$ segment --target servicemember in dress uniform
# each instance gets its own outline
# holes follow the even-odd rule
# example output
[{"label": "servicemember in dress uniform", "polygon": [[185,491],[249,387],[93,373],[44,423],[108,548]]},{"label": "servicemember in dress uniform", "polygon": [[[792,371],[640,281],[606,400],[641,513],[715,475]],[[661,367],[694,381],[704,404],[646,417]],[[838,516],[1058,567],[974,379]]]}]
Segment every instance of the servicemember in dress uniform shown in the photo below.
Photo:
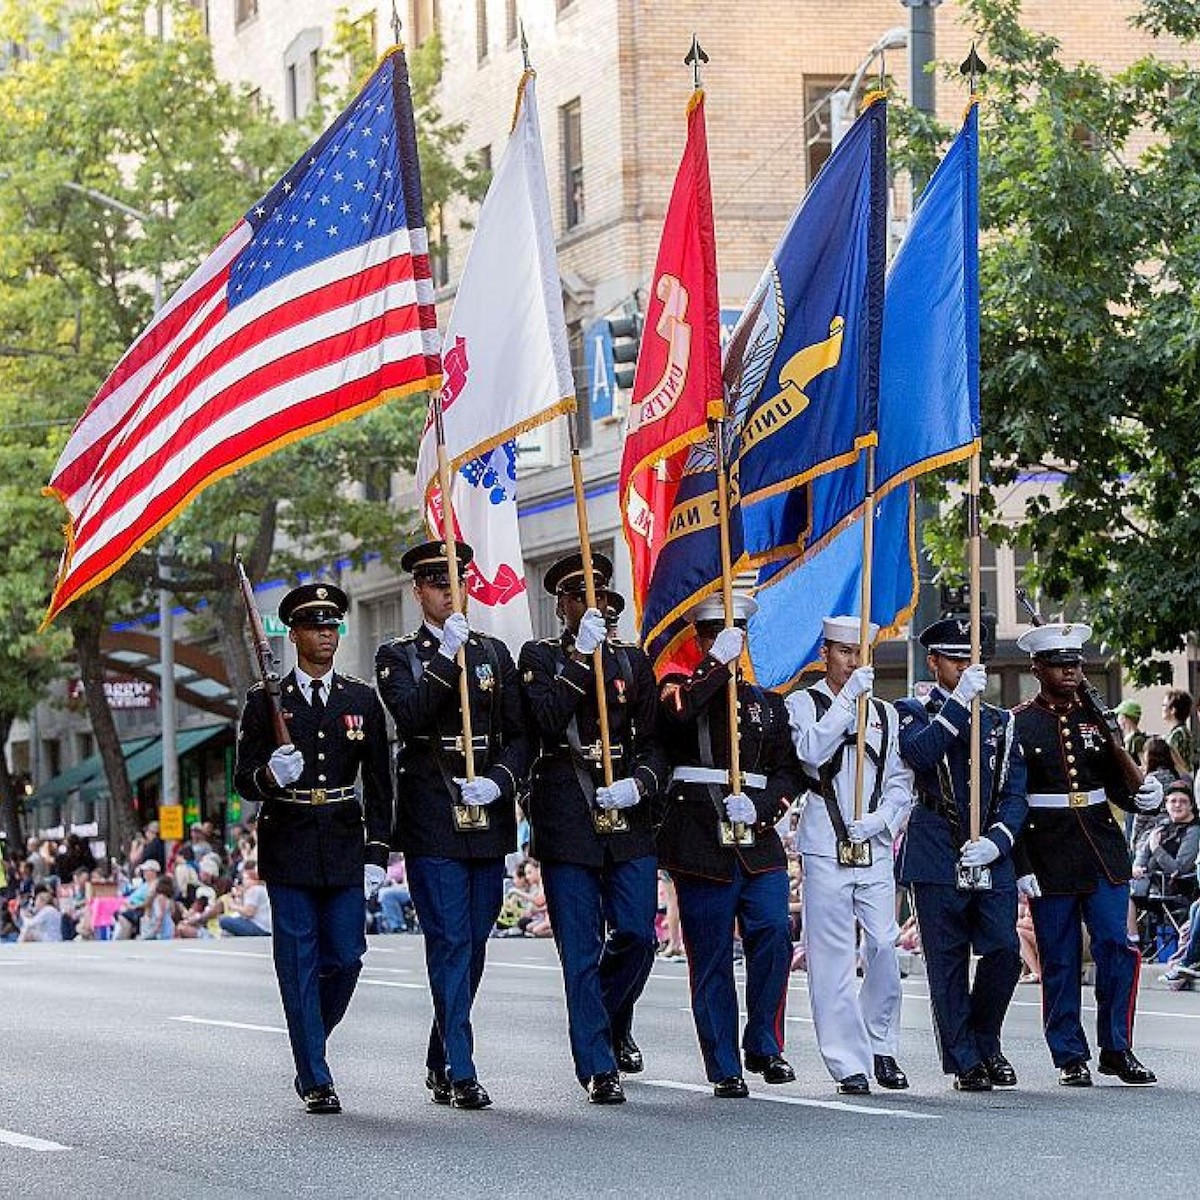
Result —
[{"label": "servicemember in dress uniform", "polygon": [[701,601],[690,613],[702,659],[690,675],[669,674],[660,687],[660,728],[672,771],[663,820],[655,838],[659,862],[676,883],[682,929],[687,949],[693,1014],[707,1075],[718,1098],[748,1097],[738,1046],[739,1011],[733,963],[735,921],[741,931],[746,967],[747,1020],[741,1043],[746,1068],[773,1084],[792,1082],[796,1075],[783,1056],[785,1007],[792,952],[789,923],[787,858],[774,824],[804,786],[792,745],[784,699],[740,679],[738,685],[741,791],[730,793],[728,683],[744,648],[746,622],[758,606],[749,596],[734,595],[735,626],[726,629],[721,596]]},{"label": "servicemember in dress uniform", "polygon": [[[796,841],[803,860],[802,916],[806,939],[810,998],[817,1042],[825,1064],[842,1094],[868,1094],[870,1074],[886,1089],[905,1089],[909,1082],[897,1063],[902,993],[896,946],[898,935],[892,844],[903,828],[912,803],[912,773],[899,756],[897,712],[891,705],[872,697],[874,668],[860,665],[859,617],[839,616],[824,619],[824,678],[812,687],[794,692],[787,700],[793,743],[808,782]],[[858,697],[870,696],[863,778],[863,816],[854,820]],[[839,844],[866,843],[870,848],[870,865],[843,865],[839,860]],[[862,927],[863,985],[856,989],[856,926]],[[873,641],[879,629],[872,623],[869,634]]]},{"label": "servicemember in dress uniform", "polygon": [[[971,665],[970,622],[945,618],[926,628],[919,637],[937,683],[925,701],[909,698],[899,700],[901,754],[915,772],[917,798],[901,848],[898,873],[900,883],[911,888],[925,956],[934,1025],[944,1072],[954,1077],[955,1090],[975,1092],[1017,1085],[1016,1073],[1001,1050],[1001,1028],[1022,968],[1017,933],[1017,892],[1011,852],[1026,815],[1024,760],[1007,711],[980,703],[980,839],[970,843],[970,745],[971,701],[986,688],[986,671],[982,664]],[[961,878],[982,886],[960,888],[960,867],[985,868],[988,874]],[[969,980],[971,951],[979,956],[973,983]]]},{"label": "servicemember in dress uniform", "polygon": [[[563,967],[571,1048],[576,1072],[594,1104],[621,1104],[625,1098],[618,1071],[640,1071],[643,1060],[631,1034],[633,1007],[652,968],[656,947],[657,872],[652,842],[651,803],[665,781],[666,763],[656,732],[657,687],[649,661],[637,646],[608,640],[604,612],[612,564],[603,554],[592,554],[598,609],[586,607],[582,555],[575,553],[557,561],[545,575],[545,588],[557,597],[562,636],[526,644],[518,658],[528,727],[541,752],[531,771],[529,809],[532,857],[539,859],[552,930]],[[604,787],[593,653],[602,646],[614,782]]]},{"label": "servicemember in dress uniform", "polygon": [[1097,714],[1081,698],[1083,647],[1092,630],[1085,624],[1045,624],[1018,637],[1018,646],[1030,653],[1040,693],[1014,710],[1016,732],[1026,760],[1029,816],[1016,848],[1019,891],[1028,896],[1042,967],[1044,1033],[1063,1086],[1091,1086],[1089,1045],[1081,1023],[1082,921],[1087,924],[1096,972],[1097,1035],[1100,1048],[1099,1071],[1132,1085],[1154,1085],[1157,1077],[1132,1054],[1132,1031],[1141,955],[1126,939],[1131,863],[1128,845],[1107,801],[1128,812],[1154,812],[1162,802],[1162,784],[1151,775],[1136,793],[1127,787]]},{"label": "servicemember in dress uniform", "polygon": [[617,639],[619,620],[626,606],[625,598],[619,593],[611,590],[607,593],[606,606],[604,612],[607,632],[610,639]]},{"label": "servicemember in dress uniform", "polygon": [[[281,681],[281,703],[293,742],[282,747],[275,743],[267,694],[261,683],[250,690],[241,718],[234,786],[245,800],[264,804],[257,823],[259,875],[266,884],[272,911],[273,955],[296,1069],[295,1086],[310,1113],[336,1113],[342,1111],[326,1058],[327,1039],[348,1009],[366,949],[364,888],[370,896],[384,878],[394,811],[385,713],[370,684],[334,670],[340,623],[349,605],[345,592],[331,584],[313,583],[294,588],[283,599],[278,613],[297,652],[297,666]],[[354,784],[361,772],[361,803]]]},{"label": "servicemember in dress uniform", "polygon": [[[414,592],[423,616],[418,630],[379,646],[376,656],[376,686],[396,725],[398,800],[396,845],[405,855],[407,881],[422,930],[434,1015],[427,1053],[427,1085],[435,1103],[480,1110],[492,1102],[476,1075],[470,1012],[483,974],[487,943],[502,905],[505,855],[517,848],[515,798],[528,766],[528,742],[524,734],[519,683],[510,652],[501,641],[470,629],[466,614],[453,613],[445,542],[433,541],[411,548],[400,561],[403,569],[412,573]],[[458,650],[465,646],[475,779],[466,780]],[[473,556],[472,548],[456,542],[460,578]]]}]

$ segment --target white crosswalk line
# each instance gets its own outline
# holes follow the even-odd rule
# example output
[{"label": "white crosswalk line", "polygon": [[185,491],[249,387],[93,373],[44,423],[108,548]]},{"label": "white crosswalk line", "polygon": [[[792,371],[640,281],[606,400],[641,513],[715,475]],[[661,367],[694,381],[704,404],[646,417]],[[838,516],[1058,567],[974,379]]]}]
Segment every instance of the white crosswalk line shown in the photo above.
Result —
[{"label": "white crosswalk line", "polygon": [[17,1148],[30,1150],[36,1152],[54,1152],[69,1151],[71,1147],[58,1143],[13,1131],[0,1129],[0,1144],[9,1145]]},{"label": "white crosswalk line", "polygon": [[[941,1114],[917,1112],[901,1109],[881,1108],[868,1105],[850,1103],[842,1101],[826,1101],[786,1095],[777,1095],[752,1092],[749,1098],[758,1101],[796,1106],[826,1109],[868,1116],[879,1116],[899,1119],[924,1121],[942,1119]],[[629,1079],[625,1084],[711,1094],[711,1086],[668,1080],[651,1080]]]},{"label": "white crosswalk line", "polygon": [[172,1021],[205,1026],[284,1034],[287,1030],[282,1027],[237,1022],[225,1020],[200,1018],[190,1015],[181,1015],[167,1018]]}]

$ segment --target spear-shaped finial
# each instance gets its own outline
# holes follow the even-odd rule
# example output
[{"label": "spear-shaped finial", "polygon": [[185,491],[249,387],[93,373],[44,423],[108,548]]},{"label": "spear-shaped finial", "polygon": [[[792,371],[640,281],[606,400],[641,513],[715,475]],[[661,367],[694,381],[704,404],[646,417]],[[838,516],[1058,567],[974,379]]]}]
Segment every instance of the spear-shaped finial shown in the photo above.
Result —
[{"label": "spear-shaped finial", "polygon": [[523,18],[519,22],[519,43],[523,61],[523,68],[526,72],[531,70],[531,66],[529,54],[529,46],[524,27]]},{"label": "spear-shaped finial", "polygon": [[967,58],[960,66],[960,72],[969,77],[970,92],[974,95],[976,91],[977,77],[986,73],[988,69],[986,65],[977,53],[975,43],[972,43],[971,49]]},{"label": "spear-shaped finial", "polygon": [[693,83],[694,89],[701,89],[701,64],[709,62],[709,57],[700,45],[697,35],[694,34],[690,50],[683,61],[685,65],[690,65],[693,69]]},{"label": "spear-shaped finial", "polygon": [[397,5],[396,0],[392,0],[392,7],[391,24],[393,35],[393,44],[400,45],[401,37],[402,24]]}]

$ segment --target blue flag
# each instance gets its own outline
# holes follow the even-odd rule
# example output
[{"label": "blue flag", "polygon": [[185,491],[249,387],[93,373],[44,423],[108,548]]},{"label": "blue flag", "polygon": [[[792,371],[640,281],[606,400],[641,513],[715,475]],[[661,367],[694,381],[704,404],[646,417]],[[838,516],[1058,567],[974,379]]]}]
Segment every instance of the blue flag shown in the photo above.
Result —
[{"label": "blue flag", "polygon": [[789,528],[775,499],[819,476],[853,462],[861,446],[873,440],[877,423],[886,230],[886,102],[881,97],[871,102],[825,164],[790,223],[731,338],[726,370],[729,387],[731,473],[740,502],[745,553],[758,562],[798,543],[806,531]]},{"label": "blue flag", "polygon": [[[881,626],[881,638],[894,634],[909,620],[916,598],[916,551],[911,480],[925,472],[968,457],[979,443],[978,152],[977,110],[973,104],[961,130],[925,190],[887,279],[881,349],[871,619]],[[808,487],[808,537],[804,552],[761,568],[756,595],[761,608],[750,624],[753,663],[760,684],[782,689],[795,685],[801,672],[819,663],[823,616],[856,615],[861,611],[862,517],[866,479],[862,460],[814,479]]]}]

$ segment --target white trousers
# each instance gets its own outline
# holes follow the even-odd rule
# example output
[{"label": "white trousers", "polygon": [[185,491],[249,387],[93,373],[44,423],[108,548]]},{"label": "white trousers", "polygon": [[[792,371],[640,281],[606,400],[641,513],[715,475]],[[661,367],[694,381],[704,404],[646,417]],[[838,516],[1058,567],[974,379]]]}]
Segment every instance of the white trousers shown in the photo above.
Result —
[{"label": "white trousers", "polygon": [[[899,931],[896,919],[896,896],[891,855],[878,856],[869,868],[841,867],[833,857],[804,855],[802,900],[811,1008],[819,1050],[832,1077],[839,1082],[856,1073],[872,1079],[874,1055],[897,1056],[902,992],[896,947]],[[862,929],[862,956],[864,972],[861,987],[857,987],[856,922]]]}]

